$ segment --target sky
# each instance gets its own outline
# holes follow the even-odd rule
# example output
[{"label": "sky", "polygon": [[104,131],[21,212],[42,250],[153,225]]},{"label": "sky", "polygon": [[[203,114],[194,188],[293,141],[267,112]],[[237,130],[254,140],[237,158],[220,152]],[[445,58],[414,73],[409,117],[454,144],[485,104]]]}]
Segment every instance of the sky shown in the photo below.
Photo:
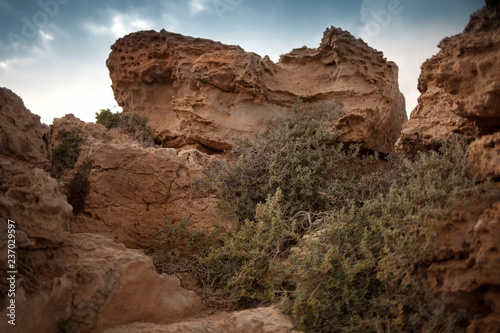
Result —
[{"label": "sky", "polygon": [[281,55],[301,46],[318,47],[326,27],[339,27],[362,39],[372,47],[383,52],[386,58],[399,64],[399,88],[405,96],[408,115],[416,105],[419,93],[416,87],[421,64],[440,50],[436,46],[442,38],[462,32],[471,14],[484,5],[484,0],[352,0],[348,1],[326,0],[139,0],[0,0],[0,87],[7,87],[20,96],[29,110],[41,116],[42,123],[51,124],[53,120],[70,113],[87,122],[95,122],[95,113],[104,108],[120,111],[113,96],[109,74],[105,62],[110,52],[110,46],[119,38],[129,33],[141,30],[165,30],[189,36],[206,38],[241,47],[247,51],[269,56],[276,63]]}]

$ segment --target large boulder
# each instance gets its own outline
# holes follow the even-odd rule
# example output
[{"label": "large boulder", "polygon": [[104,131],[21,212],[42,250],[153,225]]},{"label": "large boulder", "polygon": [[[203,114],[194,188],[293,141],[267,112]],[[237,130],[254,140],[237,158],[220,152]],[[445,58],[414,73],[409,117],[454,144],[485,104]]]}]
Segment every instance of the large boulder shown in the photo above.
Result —
[{"label": "large boulder", "polygon": [[385,59],[382,53],[371,48],[366,44],[345,31],[333,27],[326,30],[320,46],[314,49],[304,47],[283,55],[278,63],[272,62],[269,58],[246,52],[238,46],[231,46],[209,40],[189,37],[167,32],[144,31],[130,34],[116,41],[107,61],[115,97],[119,105],[128,113],[134,112],[146,117],[165,147],[177,148],[192,144],[199,144],[213,151],[228,150],[238,137],[252,137],[264,131],[270,119],[290,115],[292,107],[300,99],[305,105],[324,104],[328,107],[336,105],[343,116],[336,124],[342,132],[341,141],[362,143],[364,148],[385,153],[391,152],[406,118],[404,99],[398,88],[398,68],[396,64]]},{"label": "large boulder", "polygon": [[299,333],[293,329],[294,325],[292,319],[284,315],[277,309],[273,307],[266,307],[236,312],[220,316],[206,317],[184,322],[162,325],[147,323],[138,323],[108,330],[103,333],[209,333],[211,332],[224,333]]},{"label": "large boulder", "polygon": [[124,243],[128,247],[147,247],[156,236],[156,231],[167,223],[176,223],[188,217],[196,228],[211,227],[215,221],[220,225],[231,228],[235,222],[220,211],[218,207],[218,199],[215,192],[202,192],[192,187],[192,180],[201,175],[203,169],[209,162],[212,157],[195,149],[178,150],[171,148],[143,147],[118,128],[107,131],[102,125],[82,122],[71,114],[59,119],[55,119],[52,128],[53,133],[64,130],[79,134],[85,140],[81,145],[80,156],[75,168],[79,167],[84,161],[90,161],[93,167],[89,177],[90,189],[86,198],[83,212],[75,217],[75,221],[71,225],[71,232],[96,233],[104,233],[112,235],[116,241]]},{"label": "large boulder", "polygon": [[[178,277],[156,274],[151,258],[139,251],[128,249],[102,235],[94,234],[69,234],[74,219],[72,209],[59,189],[60,185],[47,171],[49,164],[49,128],[39,122],[39,118],[26,109],[20,98],[7,89],[0,89],[0,123],[2,127],[0,151],[0,232],[0,251],[6,256],[11,240],[6,235],[15,235],[15,261],[0,260],[0,269],[15,277],[14,285],[4,277],[0,281],[0,315],[5,319],[0,321],[0,332],[57,332],[64,324],[68,330],[72,325],[76,325],[84,332],[99,332],[105,329],[140,321],[162,323],[166,320],[177,320],[198,313],[202,306],[201,300],[195,293],[182,288]],[[90,134],[84,137],[90,142],[106,136],[106,130],[94,124],[94,131],[86,130]],[[15,300],[15,326],[9,323],[12,304]],[[8,220],[15,221],[15,234],[8,233]],[[66,118],[71,124],[72,116]]]},{"label": "large boulder", "polygon": [[412,112],[409,121],[404,125],[401,135],[396,144],[397,149],[404,152],[412,152],[424,148],[432,148],[438,145],[440,139],[447,138],[453,133],[459,133],[471,137],[487,135],[497,131],[500,125],[500,6],[497,1],[488,1],[487,5],[472,15],[469,23],[461,34],[445,38],[438,45],[441,51],[423,64],[418,86],[421,93],[417,106]]}]

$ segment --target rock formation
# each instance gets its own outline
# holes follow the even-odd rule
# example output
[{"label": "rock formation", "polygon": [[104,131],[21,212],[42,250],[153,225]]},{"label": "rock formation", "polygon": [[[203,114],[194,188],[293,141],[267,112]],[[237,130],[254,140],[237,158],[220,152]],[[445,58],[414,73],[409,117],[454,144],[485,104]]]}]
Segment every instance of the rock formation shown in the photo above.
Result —
[{"label": "rock formation", "polygon": [[453,133],[461,133],[471,137],[491,134],[500,128],[500,113],[499,109],[500,99],[500,12],[499,5],[490,0],[488,5],[472,15],[469,23],[461,34],[445,38],[438,45],[441,51],[423,64],[418,86],[421,93],[417,107],[412,112],[409,121],[404,125],[401,136],[396,144],[396,148],[401,151],[410,152],[423,148],[436,146],[440,138],[446,138]]},{"label": "rock formation", "polygon": [[396,64],[385,59],[382,54],[347,32],[332,27],[326,30],[320,45],[316,50],[303,47],[281,56],[279,63],[272,62],[269,58],[246,52],[237,46],[230,46],[208,40],[188,37],[164,31],[159,32],[145,31],[134,33],[117,40],[107,61],[116,100],[125,112],[135,112],[148,118],[151,126],[164,146],[178,148],[190,144],[199,144],[213,151],[228,150],[238,137],[251,137],[265,130],[266,124],[270,119],[289,115],[294,104],[300,99],[306,104],[323,104],[331,108],[338,103],[345,114],[335,125],[343,132],[341,139],[346,142],[361,142],[364,148],[385,153],[390,153],[406,118],[404,99],[398,88],[398,68]]},{"label": "rock formation", "polygon": [[[6,88],[0,88],[0,123],[2,127],[0,151],[0,230],[2,235],[7,235],[7,219],[15,220],[16,230],[16,298],[7,297],[10,286],[4,277],[0,282],[0,314],[5,319],[10,298],[16,301],[16,326],[12,326],[5,320],[0,321],[0,332],[54,332],[58,330],[58,325],[70,319],[76,321],[83,332],[94,332],[143,320],[160,323],[169,318],[175,320],[195,314],[201,310],[202,303],[194,293],[182,288],[176,276],[159,275],[154,271],[151,259],[143,253],[125,248],[102,235],[94,234],[69,234],[68,229],[73,216],[71,207],[58,189],[58,182],[45,170],[39,167],[48,167],[48,127],[41,124],[38,117],[30,113],[24,106],[20,98]],[[1,237],[0,242],[0,251],[7,255],[7,237]],[[2,259],[0,265],[3,272],[7,272],[7,261]]]},{"label": "rock formation", "polygon": [[[498,249],[498,240],[500,236],[500,204],[498,197],[481,201],[469,195],[467,206],[461,207],[440,222],[437,232],[437,237],[433,245],[435,256],[433,262],[428,271],[428,278],[435,291],[440,295],[444,295],[449,303],[461,309],[467,309],[470,313],[483,315],[480,319],[472,320],[467,332],[496,332],[500,324],[500,253]],[[496,186],[496,191],[500,190],[500,186]]]},{"label": "rock formation", "polygon": [[[487,5],[472,15],[469,23],[462,33],[442,40],[439,45],[441,51],[423,64],[418,86],[421,93],[418,105],[413,111],[396,144],[397,150],[412,154],[421,149],[433,149],[439,146],[439,140],[458,133],[468,136],[472,142],[469,155],[472,161],[470,173],[482,181],[488,178],[498,180],[500,173],[500,107],[500,2],[487,0]],[[479,319],[473,320],[466,332],[497,332],[500,325],[500,257],[498,253],[498,240],[500,236],[500,207],[497,196],[482,202],[470,194],[467,198],[469,204],[458,208],[439,223],[434,248],[435,258],[428,271],[428,278],[437,294],[445,296],[452,306],[484,315]],[[493,184],[489,191],[499,190],[498,184]]]},{"label": "rock formation", "polygon": [[115,240],[131,247],[146,247],[155,237],[155,232],[167,222],[174,223],[189,217],[195,227],[200,228],[204,226],[209,227],[216,221],[221,225],[228,227],[233,226],[233,221],[225,217],[218,208],[218,199],[214,193],[204,193],[191,187],[191,180],[199,176],[211,157],[195,149],[188,149],[178,152],[172,148],[144,148],[132,140],[118,128],[107,131],[102,125],[82,122],[71,114],[59,119],[55,119],[52,128],[53,133],[63,130],[78,133],[84,140],[77,165],[88,159],[94,165],[89,177],[90,187],[83,214],[78,215],[71,227],[71,232],[111,233]]},{"label": "rock formation", "polygon": [[207,317],[196,320],[166,325],[158,325],[143,323],[138,323],[104,331],[104,333],[187,333],[207,333],[211,332],[224,333],[299,333],[293,330],[293,323],[291,319],[280,313],[280,311],[272,307],[247,310],[225,315],[220,318],[213,318]]}]

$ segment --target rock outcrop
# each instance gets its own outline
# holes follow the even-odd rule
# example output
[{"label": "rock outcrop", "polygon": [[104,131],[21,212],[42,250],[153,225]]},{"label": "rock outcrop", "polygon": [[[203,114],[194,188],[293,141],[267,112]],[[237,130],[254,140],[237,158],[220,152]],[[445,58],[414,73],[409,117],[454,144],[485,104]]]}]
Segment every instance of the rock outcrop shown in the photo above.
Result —
[{"label": "rock outcrop", "polygon": [[[500,173],[500,4],[496,1],[486,1],[487,5],[472,15],[469,23],[462,33],[442,40],[439,45],[441,51],[423,64],[418,86],[421,93],[418,105],[413,111],[396,144],[396,149],[406,153],[413,153],[423,149],[434,149],[440,145],[439,141],[457,133],[468,136],[472,142],[469,155],[472,162],[469,174],[482,182],[488,178],[498,180]],[[500,234],[500,206],[497,193],[488,199],[486,194],[471,194],[466,197],[468,205],[458,207],[450,216],[446,216],[438,225],[434,247],[434,259],[428,271],[428,277],[437,295],[443,295],[451,305],[479,315],[467,328],[467,332],[497,332],[500,325],[500,259],[498,245]],[[500,188],[495,182],[488,190],[494,193]]]},{"label": "rock outcrop", "polygon": [[191,180],[199,176],[211,157],[195,149],[188,149],[177,152],[174,148],[144,148],[134,141],[118,128],[107,131],[102,125],[82,122],[71,114],[59,119],[55,119],[52,128],[53,133],[64,130],[79,134],[86,141],[82,143],[78,165],[87,160],[94,165],[89,177],[90,187],[83,213],[76,216],[71,226],[71,232],[104,233],[113,235],[114,239],[130,247],[147,247],[150,241],[155,239],[155,232],[167,222],[174,223],[189,217],[195,228],[210,227],[216,221],[221,225],[231,228],[234,222],[222,214],[218,207],[218,199],[215,193],[205,193],[191,187]]},{"label": "rock outcrop", "polygon": [[40,117],[29,112],[26,112],[24,104],[21,98],[8,89],[4,88],[0,88],[0,114],[1,118],[0,127],[0,154],[5,157],[11,157],[24,162],[28,162],[41,168],[49,167],[47,158],[49,155],[48,144],[50,128],[40,122]]},{"label": "rock outcrop", "polygon": [[418,88],[421,93],[417,107],[412,111],[410,119],[403,127],[401,136],[396,144],[398,150],[406,152],[413,152],[420,149],[435,147],[440,139],[449,137],[453,133],[464,134],[472,138],[479,136],[491,134],[500,129],[500,6],[497,1],[489,1],[486,6],[472,15],[469,23],[462,33],[451,37],[444,38],[438,46],[442,50],[423,64],[418,84]]},{"label": "rock outcrop", "polygon": [[320,46],[314,50],[304,47],[281,56],[279,63],[272,62],[269,58],[246,52],[238,46],[231,46],[208,40],[188,37],[168,32],[144,31],[130,34],[116,41],[107,62],[115,98],[126,113],[135,112],[149,119],[149,123],[165,147],[179,148],[191,144],[199,144],[213,151],[228,150],[238,137],[252,137],[264,131],[270,119],[290,115],[292,107],[300,98],[305,105],[323,104],[331,108],[337,104],[344,116],[339,119],[336,126],[342,131],[341,141],[362,143],[364,148],[385,153],[390,153],[406,118],[404,99],[398,88],[398,68],[396,64],[385,59],[382,54],[347,32],[333,27],[326,30]]},{"label": "rock outcrop", "polygon": [[[139,321],[162,323],[166,320],[175,320],[195,314],[201,310],[202,302],[195,293],[182,288],[177,277],[157,274],[154,270],[151,258],[136,250],[128,249],[102,235],[94,234],[72,234],[68,232],[73,216],[71,207],[59,190],[58,182],[45,170],[39,167],[48,167],[48,127],[40,123],[38,118],[27,110],[19,97],[7,89],[0,88],[0,123],[2,127],[0,154],[0,250],[6,257],[8,244],[7,219],[15,221],[16,260],[13,267],[7,267],[7,260],[0,260],[0,268],[3,272],[16,271],[15,297],[8,296],[11,286],[4,277],[0,282],[0,314],[4,320],[0,321],[0,332],[56,332],[60,324],[76,323],[83,332],[94,332]],[[6,320],[11,299],[16,301],[16,325],[12,326]]]},{"label": "rock outcrop", "polygon": [[[469,205],[459,208],[440,222],[437,232],[437,237],[433,245],[435,257],[428,271],[428,278],[437,294],[444,295],[450,304],[461,309],[467,309],[470,313],[479,315],[479,319],[473,319],[467,330],[468,333],[479,332],[497,332],[500,325],[500,254],[498,240],[500,236],[500,204],[498,196],[485,200],[483,195],[482,200],[471,195],[467,198]],[[500,186],[496,185],[496,190],[500,191]]]},{"label": "rock outcrop", "polygon": [[207,333],[211,332],[226,333],[297,333],[293,329],[294,326],[292,320],[280,313],[280,311],[272,307],[268,307],[237,312],[215,319],[209,317],[201,319],[179,323],[175,323],[167,325],[158,325],[143,323],[138,323],[105,331],[104,333],[165,333]]}]

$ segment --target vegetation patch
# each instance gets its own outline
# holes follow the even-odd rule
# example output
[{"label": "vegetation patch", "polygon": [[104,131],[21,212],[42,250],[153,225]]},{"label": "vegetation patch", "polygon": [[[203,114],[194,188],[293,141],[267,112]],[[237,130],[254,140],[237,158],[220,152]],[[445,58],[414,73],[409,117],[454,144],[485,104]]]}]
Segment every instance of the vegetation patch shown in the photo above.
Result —
[{"label": "vegetation patch", "polygon": [[51,160],[52,170],[53,175],[57,178],[60,178],[64,172],[73,168],[78,159],[81,148],[81,144],[84,140],[76,133],[74,133],[64,130],[59,130],[57,134],[57,138],[62,142],[59,145],[52,149],[52,156]]},{"label": "vegetation patch", "polygon": [[153,134],[152,130],[147,124],[148,119],[145,117],[140,117],[137,113],[128,114],[124,114],[120,112],[113,113],[108,109],[101,109],[101,111],[96,113],[96,123],[104,125],[108,129],[120,127],[134,139],[138,141],[143,147],[150,147],[155,145],[154,141],[155,137]]},{"label": "vegetation patch", "polygon": [[[324,108],[297,108],[293,117],[272,122],[267,133],[254,142],[242,141],[231,152],[232,163],[216,162],[205,170],[205,176],[195,182],[201,188],[214,188],[218,191],[224,208],[240,219],[239,229],[233,232],[220,231],[216,234],[186,229],[179,242],[162,242],[166,230],[160,230],[158,244],[173,255],[155,258],[155,264],[163,270],[190,272],[202,283],[204,301],[241,309],[280,301],[285,311],[294,317],[298,329],[310,332],[461,332],[468,321],[466,314],[449,308],[444,300],[434,298],[425,276],[426,269],[432,261],[430,246],[434,239],[434,228],[437,222],[460,205],[471,191],[478,195],[482,186],[466,176],[469,166],[467,141],[457,136],[443,142],[439,151],[423,152],[411,158],[393,154],[381,165],[377,156],[361,152],[358,145],[347,146],[337,141],[338,134],[334,128],[335,112]],[[186,239],[199,240],[203,246],[193,247]],[[185,263],[179,267],[178,259]]]},{"label": "vegetation patch", "polygon": [[80,166],[71,178],[67,180],[64,186],[65,188],[65,194],[67,197],[67,201],[72,205],[73,209],[73,213],[76,215],[83,212],[87,195],[88,195],[90,184],[88,180],[92,166],[91,162],[87,160]]}]

